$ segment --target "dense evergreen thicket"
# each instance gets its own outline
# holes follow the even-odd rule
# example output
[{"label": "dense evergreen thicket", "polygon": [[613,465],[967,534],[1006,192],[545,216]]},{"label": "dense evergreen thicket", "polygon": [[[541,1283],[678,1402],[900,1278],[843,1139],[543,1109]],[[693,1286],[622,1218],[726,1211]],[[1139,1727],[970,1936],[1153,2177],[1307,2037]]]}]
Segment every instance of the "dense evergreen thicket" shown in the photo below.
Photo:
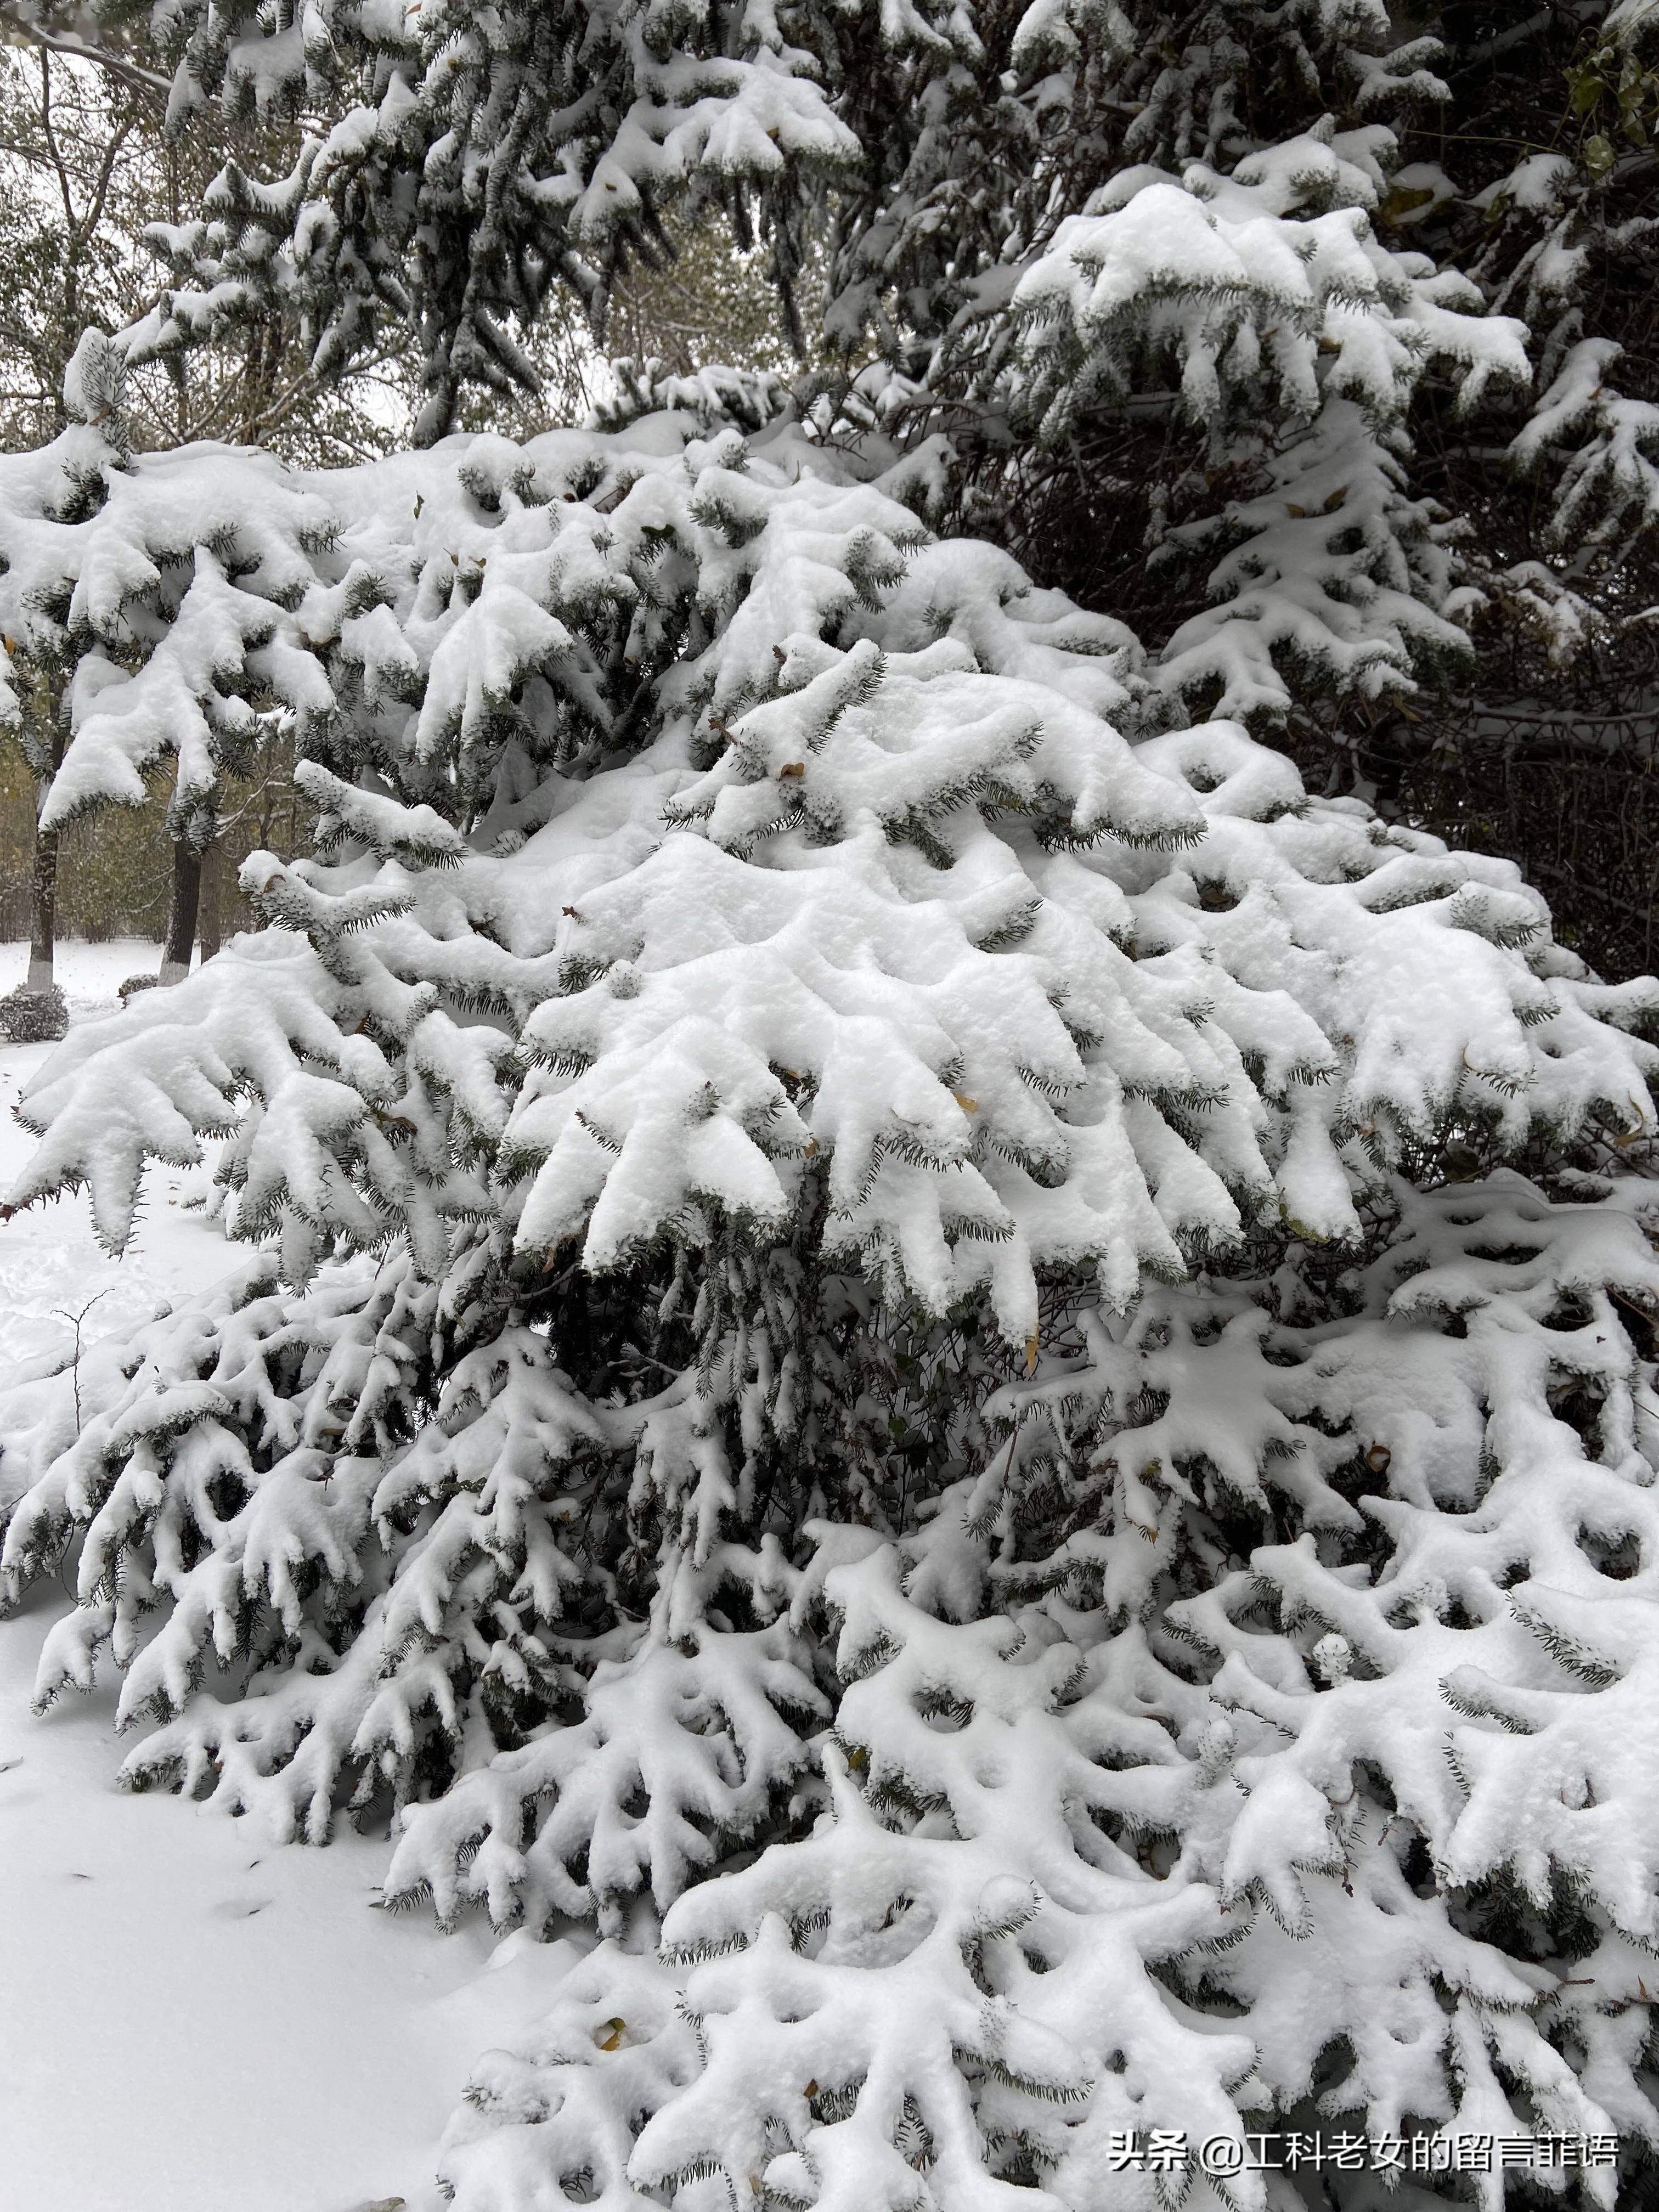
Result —
[{"label": "dense evergreen thicket", "polygon": [[[130,1237],[143,1163],[215,1156],[223,1224],[250,1251],[218,1289],[0,1394],[6,1589],[64,1571],[78,1598],[47,1639],[40,1703],[118,1668],[131,1784],[171,1784],[319,1844],[346,1814],[392,1830],[386,1898],[592,1942],[541,2030],[481,2062],[444,2149],[444,2184],[465,2208],[1269,2206],[1301,2200],[1246,2154],[1251,2131],[1315,2127],[1407,2145],[1395,2203],[1632,2202],[1659,2148],[1651,2005],[1659,1796],[1648,1668],[1659,1650],[1654,982],[1592,973],[1510,860],[1449,847],[1352,790],[1420,774],[1411,740],[1502,647],[1515,687],[1480,713],[1568,716],[1575,653],[1632,656],[1659,416],[1609,333],[1644,308],[1648,8],[1573,10],[1568,136],[1469,186],[1423,134],[1489,110],[1566,32],[1516,11],[1449,11],[1440,40],[1367,0],[1154,7],[382,9],[323,0],[304,15],[180,5],[155,21],[181,123],[214,99],[307,123],[287,179],[224,171],[199,215],[161,233],[176,283],[141,322],[80,342],[58,438],[0,462],[0,599],[15,713],[62,702],[47,823],[142,797],[165,763],[182,821],[281,732],[318,830],[312,857],[251,856],[241,884],[263,921],[198,973],[71,1034],[24,1099],[41,1145],[8,1206],[82,1186],[112,1249]],[[818,371],[635,363],[594,421],[521,441],[450,426],[471,391],[522,387],[532,319],[559,283],[590,303],[714,204],[826,302]],[[251,317],[287,318],[330,375],[398,313],[425,360],[424,444],[356,467],[309,471],[252,448],[137,449],[128,380]],[[1318,2177],[1343,2212],[1382,2201],[1383,2178],[1352,2163]],[[1487,2136],[1519,2139],[1530,2163],[1480,2166]]]}]

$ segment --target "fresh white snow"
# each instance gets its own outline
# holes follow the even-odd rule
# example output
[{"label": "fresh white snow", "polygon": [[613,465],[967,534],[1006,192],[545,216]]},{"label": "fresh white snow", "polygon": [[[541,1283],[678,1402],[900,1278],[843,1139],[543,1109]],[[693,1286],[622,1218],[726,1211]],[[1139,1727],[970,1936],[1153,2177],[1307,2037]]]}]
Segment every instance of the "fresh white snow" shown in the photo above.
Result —
[{"label": "fresh white snow", "polygon": [[[372,1910],[387,1847],[345,1830],[326,1850],[274,1847],[252,1826],[158,1794],[135,1797],[117,1790],[112,1684],[35,1720],[27,1705],[44,1633],[69,1600],[49,1589],[0,1626],[0,2195],[10,2212],[342,2212],[402,2197],[411,2212],[434,2212],[436,2138],[478,2052],[534,2019],[574,1953],[512,1936],[497,1945],[480,1923],[445,1939],[428,1918]],[[144,1318],[159,1301],[206,1285],[228,1257],[217,1230],[181,1209],[193,1178],[152,1168],[136,1248],[118,1263],[98,1249],[81,1199],[59,1200],[0,1226],[0,1372],[73,1337],[65,1313],[86,1308],[85,1340]],[[76,1020],[109,1011],[120,979],[155,967],[156,947],[130,941],[59,947],[59,973]],[[0,1046],[0,1182],[11,1180],[32,1142],[10,1117],[20,1087],[52,1048]],[[27,948],[0,946],[0,990],[21,979]]]}]

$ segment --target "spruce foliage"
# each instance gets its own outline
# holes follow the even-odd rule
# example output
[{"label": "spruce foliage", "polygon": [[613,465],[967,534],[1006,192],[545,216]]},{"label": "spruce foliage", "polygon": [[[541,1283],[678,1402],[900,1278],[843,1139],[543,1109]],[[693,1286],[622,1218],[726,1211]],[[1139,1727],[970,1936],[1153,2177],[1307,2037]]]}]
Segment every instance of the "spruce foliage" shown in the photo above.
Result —
[{"label": "spruce foliage", "polygon": [[[1429,2137],[1618,2134],[1622,2165],[1573,2170],[1563,2193],[1613,2212],[1659,2150],[1649,1987],[1656,1945],[1655,1184],[1657,984],[1592,975],[1516,869],[1309,787],[1261,725],[1401,697],[1466,642],[1470,552],[1411,472],[1422,423],[1527,404],[1541,343],[1559,386],[1589,343],[1398,239],[1398,119],[1440,98],[1436,56],[1364,0],[1277,6],[773,12],[453,11],[168,12],[181,103],[370,94],[274,186],[228,171],[201,221],[169,235],[180,287],[139,332],[82,346],[63,436],[0,464],[0,611],[13,676],[61,684],[70,728],[54,808],[129,793],[164,755],[197,794],[270,717],[293,731],[317,852],[243,871],[262,922],[196,975],[71,1032],[23,1101],[40,1144],[8,1208],[81,1187],[112,1249],[129,1238],[144,1162],[213,1160],[223,1224],[250,1249],[216,1289],[0,1391],[0,1568],[9,1597],[61,1571],[76,1592],[43,1653],[40,1707],[114,1663],[130,1786],[171,1785],[319,1844],[343,1816],[390,1829],[386,1899],[589,1947],[535,2035],[481,2060],[443,2149],[444,2185],[469,2212],[544,2208],[1283,2206],[1271,2176],[1125,2166],[1126,2133],[1224,2142],[1277,2126]],[[225,447],[135,453],[120,417],[124,368],[238,313],[295,307],[335,362],[375,301],[425,318],[435,434],[465,380],[518,374],[508,326],[556,276],[595,291],[698,194],[761,221],[787,280],[823,177],[837,182],[830,336],[888,357],[791,395],[770,374],[629,368],[599,421],[526,441],[461,434],[356,468],[307,473]],[[1208,563],[1210,601],[1148,640],[957,526],[979,500],[1039,514],[1054,472],[1143,422],[1190,441],[1148,573]],[[1617,426],[1556,396],[1527,434],[1565,502],[1621,498]],[[1504,2201],[1448,2153],[1395,2202]],[[1339,2171],[1327,2192],[1358,2212],[1382,2185]]]}]

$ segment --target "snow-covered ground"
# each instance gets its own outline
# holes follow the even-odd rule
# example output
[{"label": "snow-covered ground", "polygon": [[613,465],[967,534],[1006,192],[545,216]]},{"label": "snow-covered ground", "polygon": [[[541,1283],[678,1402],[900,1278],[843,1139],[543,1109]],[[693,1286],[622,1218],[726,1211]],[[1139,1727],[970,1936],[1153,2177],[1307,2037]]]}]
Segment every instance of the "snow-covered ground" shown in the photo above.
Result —
[{"label": "snow-covered ground", "polygon": [[[541,2011],[572,1952],[470,1928],[445,1939],[428,1921],[371,1910],[386,1846],[346,1832],[325,1851],[274,1847],[251,1826],[158,1795],[133,1798],[116,1790],[112,1686],[35,1721],[27,1708],[39,1647],[66,1599],[53,1587],[0,1626],[0,2201],[12,2212],[342,2212],[401,2197],[411,2212],[434,2212],[435,2140],[476,2055]],[[99,1250],[81,1200],[64,1200],[0,1225],[0,1369],[71,1340],[77,1310],[87,1342],[212,1280],[228,1257],[216,1229],[184,1209],[193,1178],[153,1168],[136,1248],[118,1262]],[[156,947],[131,942],[59,948],[59,975],[77,1020],[111,1012],[122,978],[156,967]],[[52,1048],[0,1046],[0,1188],[13,1178],[32,1141],[10,1117],[20,1089]],[[0,992],[22,978],[25,949],[0,945]]]}]

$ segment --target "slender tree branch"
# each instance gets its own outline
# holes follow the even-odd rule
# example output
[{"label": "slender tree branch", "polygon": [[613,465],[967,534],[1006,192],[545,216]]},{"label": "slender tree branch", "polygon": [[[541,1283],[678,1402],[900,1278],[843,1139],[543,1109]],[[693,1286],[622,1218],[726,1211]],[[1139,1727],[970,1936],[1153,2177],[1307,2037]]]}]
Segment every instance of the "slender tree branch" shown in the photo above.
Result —
[{"label": "slender tree branch", "polygon": [[17,39],[39,47],[43,52],[91,64],[118,78],[132,88],[167,100],[172,93],[171,81],[95,44],[47,31],[23,11],[13,7],[0,7],[0,26]]}]

